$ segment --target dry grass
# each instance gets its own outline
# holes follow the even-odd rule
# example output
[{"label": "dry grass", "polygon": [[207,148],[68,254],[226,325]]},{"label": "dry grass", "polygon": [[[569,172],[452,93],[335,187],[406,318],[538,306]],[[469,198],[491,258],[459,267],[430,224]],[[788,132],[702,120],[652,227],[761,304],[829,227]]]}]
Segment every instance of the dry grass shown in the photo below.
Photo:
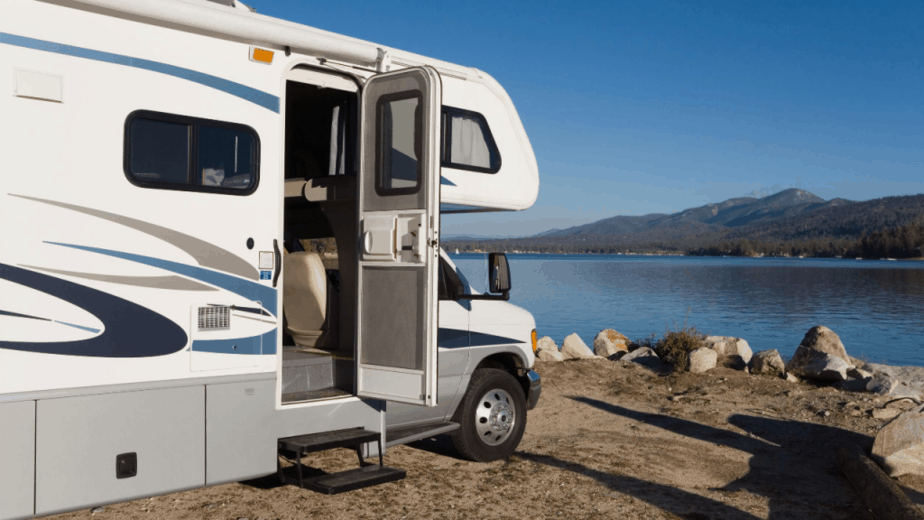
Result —
[{"label": "dry grass", "polygon": [[658,338],[653,334],[637,342],[642,346],[652,348],[662,360],[672,365],[674,372],[686,371],[690,352],[703,346],[706,335],[698,331],[695,326],[684,324],[675,330],[667,329],[663,337]]}]

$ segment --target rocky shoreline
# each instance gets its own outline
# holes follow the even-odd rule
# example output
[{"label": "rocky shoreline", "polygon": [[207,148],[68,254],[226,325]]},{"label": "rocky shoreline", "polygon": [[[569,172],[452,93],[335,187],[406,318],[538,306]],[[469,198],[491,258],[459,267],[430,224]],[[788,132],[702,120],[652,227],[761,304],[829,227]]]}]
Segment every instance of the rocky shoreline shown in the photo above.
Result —
[{"label": "rocky shoreline", "polygon": [[[743,338],[720,336],[697,336],[695,331],[668,332],[663,341],[648,340],[648,345],[634,342],[614,329],[602,329],[593,340],[593,350],[575,333],[566,337],[560,349],[548,335],[537,342],[537,355],[540,360],[550,362],[585,359],[640,363],[654,369],[701,374],[721,366],[742,371],[749,374],[775,376],[792,383],[804,382],[818,386],[828,386],[850,392],[863,392],[886,398],[886,402],[879,408],[870,409],[869,413],[875,419],[887,422],[876,436],[870,455],[891,478],[906,474],[924,475],[924,367],[887,365],[871,363],[849,356],[839,336],[827,327],[819,325],[809,329],[791,358],[785,362],[776,349],[754,352]],[[658,351],[667,356],[675,355],[663,346],[671,334],[684,334],[686,354],[681,365],[662,360]]]}]

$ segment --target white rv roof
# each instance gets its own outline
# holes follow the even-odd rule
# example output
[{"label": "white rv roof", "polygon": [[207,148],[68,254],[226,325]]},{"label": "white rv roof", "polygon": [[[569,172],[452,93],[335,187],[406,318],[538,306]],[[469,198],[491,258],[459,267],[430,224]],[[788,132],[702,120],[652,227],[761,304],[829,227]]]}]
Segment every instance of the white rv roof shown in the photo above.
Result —
[{"label": "white rv roof", "polygon": [[465,79],[474,74],[473,69],[399,50],[350,37],[259,14],[242,4],[226,5],[234,0],[73,0],[79,3],[178,25],[207,31],[257,43],[261,43],[290,48],[312,55],[374,68],[386,60],[405,66],[429,65],[441,72]]}]

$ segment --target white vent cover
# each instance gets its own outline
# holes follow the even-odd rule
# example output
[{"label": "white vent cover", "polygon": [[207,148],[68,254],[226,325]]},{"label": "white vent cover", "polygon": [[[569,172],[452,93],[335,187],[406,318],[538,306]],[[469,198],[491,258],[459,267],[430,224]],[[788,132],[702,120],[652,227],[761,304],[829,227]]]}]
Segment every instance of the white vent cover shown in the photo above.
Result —
[{"label": "white vent cover", "polygon": [[46,73],[20,69],[14,69],[14,95],[19,97],[37,99],[63,103],[63,83],[64,79],[63,75]]},{"label": "white vent cover", "polygon": [[209,306],[198,308],[198,331],[217,330],[228,330],[230,327],[230,307],[224,306]]}]

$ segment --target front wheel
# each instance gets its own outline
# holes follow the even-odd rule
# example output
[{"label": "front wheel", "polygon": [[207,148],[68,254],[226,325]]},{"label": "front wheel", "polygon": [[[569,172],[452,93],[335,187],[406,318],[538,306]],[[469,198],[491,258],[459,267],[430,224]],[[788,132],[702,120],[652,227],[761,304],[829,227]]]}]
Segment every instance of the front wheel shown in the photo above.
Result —
[{"label": "front wheel", "polygon": [[473,374],[465,394],[454,417],[454,421],[459,423],[460,427],[452,436],[454,447],[466,458],[480,462],[486,462],[502,459],[512,454],[521,440],[526,427],[526,400],[521,386],[513,376],[505,371],[497,369],[480,369]]}]

